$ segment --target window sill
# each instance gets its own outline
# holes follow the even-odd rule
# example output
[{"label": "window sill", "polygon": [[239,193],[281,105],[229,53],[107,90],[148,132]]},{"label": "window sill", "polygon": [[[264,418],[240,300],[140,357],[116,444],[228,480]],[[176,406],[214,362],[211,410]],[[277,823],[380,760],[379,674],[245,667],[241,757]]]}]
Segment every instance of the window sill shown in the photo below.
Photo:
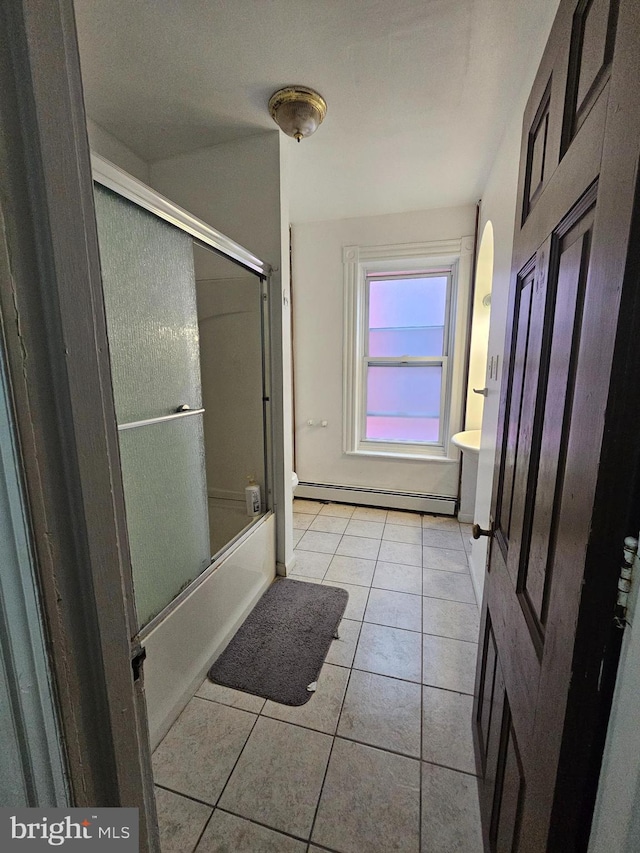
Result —
[{"label": "window sill", "polygon": [[417,461],[426,461],[435,463],[458,464],[459,460],[458,457],[448,457],[443,448],[431,448],[427,451],[422,452],[410,451],[403,452],[384,449],[377,450],[368,448],[359,448],[344,451],[345,455],[350,456],[360,456],[389,459],[397,461],[405,460],[414,462]]}]

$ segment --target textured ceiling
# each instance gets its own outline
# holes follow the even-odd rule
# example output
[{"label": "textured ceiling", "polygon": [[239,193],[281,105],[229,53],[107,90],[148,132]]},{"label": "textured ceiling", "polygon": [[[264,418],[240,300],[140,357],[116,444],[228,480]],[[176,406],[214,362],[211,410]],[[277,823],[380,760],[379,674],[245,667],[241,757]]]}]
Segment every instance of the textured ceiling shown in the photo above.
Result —
[{"label": "textured ceiling", "polygon": [[100,125],[148,163],[274,128],[266,107],[271,92],[286,84],[301,83],[318,89],[328,102],[328,116],[315,136],[298,144],[288,139],[291,174],[291,217],[293,222],[439,207],[476,201],[534,51],[544,42],[559,0],[355,0],[88,0],[75,0],[87,112]]}]

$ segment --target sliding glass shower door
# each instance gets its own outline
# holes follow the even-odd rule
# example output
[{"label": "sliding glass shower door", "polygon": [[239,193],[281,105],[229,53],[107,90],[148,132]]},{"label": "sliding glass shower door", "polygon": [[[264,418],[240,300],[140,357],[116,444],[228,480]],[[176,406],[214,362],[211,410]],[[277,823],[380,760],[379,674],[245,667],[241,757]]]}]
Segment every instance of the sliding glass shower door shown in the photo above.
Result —
[{"label": "sliding glass shower door", "polygon": [[197,316],[192,237],[102,186],[96,186],[96,207],[110,351],[136,604],[140,628],[147,624],[210,564],[210,557]]}]

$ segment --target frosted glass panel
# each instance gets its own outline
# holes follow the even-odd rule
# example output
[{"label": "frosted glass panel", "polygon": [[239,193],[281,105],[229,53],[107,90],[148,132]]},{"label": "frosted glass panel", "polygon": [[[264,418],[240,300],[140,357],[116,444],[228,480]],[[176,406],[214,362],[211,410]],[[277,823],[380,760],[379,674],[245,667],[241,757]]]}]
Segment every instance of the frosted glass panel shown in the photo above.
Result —
[{"label": "frosted glass panel", "polygon": [[416,441],[429,442],[439,440],[439,420],[442,378],[442,366],[432,366],[369,366],[367,377],[367,409],[366,438],[393,441]]},{"label": "frosted glass panel", "polygon": [[443,354],[447,288],[448,279],[445,275],[419,278],[379,280],[369,279],[369,330],[368,355],[372,357],[400,356],[437,356]]},{"label": "frosted glass panel", "polygon": [[390,356],[394,357],[411,356],[437,356],[443,354],[444,326],[435,327],[392,329],[370,329],[369,336],[369,355],[373,357],[381,357]]},{"label": "frosted glass panel", "polygon": [[[120,425],[174,413],[183,403],[198,409],[201,405],[198,329],[191,237],[104,188],[96,187],[96,209],[109,343],[117,418]],[[120,448],[135,596],[139,625],[144,625],[172,601],[174,597],[209,565],[210,559],[202,415],[120,431]]]},{"label": "frosted glass panel", "polygon": [[204,465],[202,417],[195,415],[190,417],[120,432],[120,446],[131,557],[134,570],[134,586],[139,622],[144,625],[165,607],[184,588],[208,566],[210,561],[206,495],[204,485]]},{"label": "frosted glass panel", "polygon": [[96,187],[96,209],[116,409],[119,424],[171,413],[182,403],[196,409],[201,406],[198,331],[192,241],[190,236],[102,187]]}]

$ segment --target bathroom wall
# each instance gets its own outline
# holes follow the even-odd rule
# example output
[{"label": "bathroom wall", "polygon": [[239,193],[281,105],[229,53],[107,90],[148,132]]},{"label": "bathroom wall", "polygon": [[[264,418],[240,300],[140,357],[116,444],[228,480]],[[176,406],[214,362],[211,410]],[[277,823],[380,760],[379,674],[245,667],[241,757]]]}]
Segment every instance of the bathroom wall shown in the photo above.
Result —
[{"label": "bathroom wall", "polygon": [[[343,454],[343,319],[344,309],[342,248],[346,245],[374,246],[453,239],[474,234],[475,205],[461,207],[328,221],[293,224],[292,236],[294,336],[295,358],[295,417],[296,469],[301,482],[318,483],[453,496],[457,495],[459,463],[457,450],[452,449],[451,458],[431,461],[355,456]],[[309,419],[329,422],[325,428],[306,425]],[[469,282],[459,281],[461,298],[465,298]]]},{"label": "bathroom wall", "polygon": [[145,183],[149,184],[149,168],[148,164],[112,135],[87,116],[87,130],[91,149],[132,175]]},{"label": "bathroom wall", "polygon": [[469,368],[465,422],[465,430],[476,430],[481,428],[484,403],[484,397],[480,394],[474,393],[474,389],[482,389],[485,385],[491,306],[484,303],[491,293],[493,268],[493,230],[490,223],[486,223],[482,232],[478,234],[477,257],[470,346],[469,351]]},{"label": "bathroom wall", "polygon": [[262,339],[260,310],[261,292],[259,278],[245,275],[237,278],[196,280],[197,293],[203,402],[206,411],[204,420],[207,476],[209,497],[241,501],[244,505],[247,477],[252,476],[264,491],[264,462],[262,382]]},{"label": "bathroom wall", "polygon": [[275,468],[273,482],[277,532],[277,557],[282,573],[293,564],[292,531],[292,496],[291,483],[292,457],[290,429],[291,391],[288,238],[288,202],[286,190],[287,155],[280,148],[292,140],[284,140],[276,130],[153,163],[150,167],[150,183],[154,188],[242,245],[273,267],[270,289],[271,304],[272,380],[271,397]]},{"label": "bathroom wall", "polygon": [[[630,622],[625,629],[618,672],[602,766],[588,853],[633,853],[640,850],[640,725],[640,668],[637,663],[640,658],[640,620],[638,616],[638,590],[637,585],[631,595]],[[635,577],[640,571],[640,560],[636,557],[633,572]]]}]

